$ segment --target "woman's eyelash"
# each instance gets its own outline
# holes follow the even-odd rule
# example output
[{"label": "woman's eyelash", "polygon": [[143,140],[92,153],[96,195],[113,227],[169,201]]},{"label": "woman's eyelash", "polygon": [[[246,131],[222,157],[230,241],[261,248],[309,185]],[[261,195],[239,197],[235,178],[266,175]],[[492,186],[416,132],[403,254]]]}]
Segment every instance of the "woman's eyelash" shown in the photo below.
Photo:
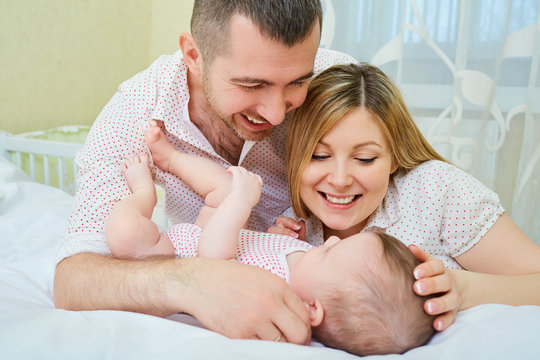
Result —
[{"label": "woman's eyelash", "polygon": [[374,158],[358,158],[356,159],[362,163],[366,164],[371,163],[377,159],[377,157],[372,157]]},{"label": "woman's eyelash", "polygon": [[[374,162],[377,158],[378,157],[375,157],[371,158],[357,158],[355,159],[364,164],[368,164]],[[312,157],[312,159],[317,160],[324,160],[330,157],[327,155],[317,155],[313,154]]]}]

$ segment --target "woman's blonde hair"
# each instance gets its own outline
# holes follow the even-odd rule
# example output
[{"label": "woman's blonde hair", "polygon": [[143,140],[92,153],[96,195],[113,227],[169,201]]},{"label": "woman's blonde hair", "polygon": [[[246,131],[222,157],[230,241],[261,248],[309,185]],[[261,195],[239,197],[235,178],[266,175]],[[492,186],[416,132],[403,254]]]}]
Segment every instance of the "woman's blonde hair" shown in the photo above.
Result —
[{"label": "woman's blonde hair", "polygon": [[351,112],[360,107],[366,109],[378,122],[388,144],[394,161],[399,167],[393,174],[406,172],[429,160],[447,161],[434,150],[418,129],[408,110],[397,86],[378,68],[365,63],[358,64],[337,65],[323,71],[311,81],[305,103],[296,110],[292,118],[287,140],[287,170],[292,207],[296,215],[307,218],[310,212],[300,198],[301,178],[319,140],[340,121]]}]

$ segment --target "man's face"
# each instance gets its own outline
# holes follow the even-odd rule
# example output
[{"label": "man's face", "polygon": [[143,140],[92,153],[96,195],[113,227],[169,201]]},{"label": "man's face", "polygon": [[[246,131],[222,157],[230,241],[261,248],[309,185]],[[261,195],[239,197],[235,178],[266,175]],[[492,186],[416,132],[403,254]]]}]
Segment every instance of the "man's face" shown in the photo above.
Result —
[{"label": "man's face", "polygon": [[203,92],[215,113],[242,139],[258,141],[269,135],[275,127],[283,121],[286,113],[300,106],[305,99],[309,80],[313,74],[314,62],[319,43],[320,33],[318,25],[314,26],[312,33],[302,42],[290,48],[282,44],[262,36],[257,26],[245,17],[232,16],[228,49],[225,54],[216,56],[209,67],[203,66],[202,77]]}]

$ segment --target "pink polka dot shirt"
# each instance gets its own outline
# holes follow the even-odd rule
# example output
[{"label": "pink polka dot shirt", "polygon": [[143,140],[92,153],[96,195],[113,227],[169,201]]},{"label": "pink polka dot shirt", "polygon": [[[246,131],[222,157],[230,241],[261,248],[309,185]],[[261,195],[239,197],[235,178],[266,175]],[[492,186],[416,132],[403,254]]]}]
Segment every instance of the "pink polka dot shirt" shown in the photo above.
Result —
[{"label": "pink polka dot shirt", "polygon": [[[211,145],[189,118],[188,108],[189,94],[187,82],[187,67],[179,50],[175,55],[162,56],[147,69],[121,84],[118,91],[102,111],[93,125],[83,148],[76,156],[80,169],[72,214],[68,221],[68,230],[60,249],[57,260],[82,252],[110,254],[104,235],[105,222],[110,211],[118,201],[130,193],[126,182],[120,171],[120,166],[123,160],[148,150],[144,142],[144,135],[149,119],[161,120],[166,128],[166,135],[171,143],[180,151],[208,158],[227,168],[230,164],[214,151]],[[245,141],[239,164],[249,170],[259,174],[265,181],[260,201],[254,209],[248,223],[248,228],[264,232],[289,205],[286,177],[284,144],[287,131],[287,119],[277,127],[269,138],[259,142]],[[202,198],[178,178],[152,166],[153,175],[156,182],[165,188],[167,214],[172,223],[193,223],[204,203]],[[345,64],[357,61],[343,53],[320,49],[315,60],[315,74],[334,64]]]},{"label": "pink polka dot shirt", "polygon": [[[289,282],[289,276],[290,272],[286,258],[287,255],[297,251],[305,252],[314,247],[305,242],[286,236],[242,229],[239,236],[235,259],[244,264],[256,266],[267,270]],[[197,256],[197,247],[203,230],[198,226],[191,224],[180,224],[169,227],[165,232],[173,244],[175,249],[175,255],[181,258]]]},{"label": "pink polka dot shirt", "polygon": [[[404,175],[396,175],[391,181],[385,198],[380,206],[370,218],[363,231],[383,231],[399,239],[406,245],[414,244],[434,256],[442,260],[447,268],[458,269],[462,268],[454,258],[462,254],[479,242],[504,211],[497,194],[470,175],[456,167],[447,163],[433,160],[425,162]],[[306,221],[307,241],[316,247],[323,243],[323,230],[321,221],[311,218]],[[293,217],[292,209],[288,209],[283,215]]]}]

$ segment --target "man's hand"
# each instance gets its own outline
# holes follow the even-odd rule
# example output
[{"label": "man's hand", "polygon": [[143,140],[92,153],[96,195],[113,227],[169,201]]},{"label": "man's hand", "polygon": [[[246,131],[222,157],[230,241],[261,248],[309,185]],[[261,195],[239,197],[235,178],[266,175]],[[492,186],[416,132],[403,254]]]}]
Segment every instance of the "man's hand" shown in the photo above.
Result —
[{"label": "man's hand", "polygon": [[140,260],[134,261],[121,260],[98,254],[84,253],[65,258],[57,267],[54,286],[56,307],[71,310],[117,310],[137,312],[164,317],[181,312],[192,314],[207,328],[232,338],[244,338],[287,341],[298,344],[307,344],[312,336],[306,307],[293,290],[280,278],[263,269],[226,260],[216,260],[201,258]]},{"label": "man's hand", "polygon": [[308,313],[304,304],[288,284],[280,278],[265,270],[252,266],[241,264],[235,261],[212,260],[199,258],[200,262],[195,270],[192,288],[194,295],[189,298],[190,303],[186,311],[197,318],[204,326],[231,338],[258,339],[273,341],[284,341],[297,344],[309,344],[311,337],[311,330]]}]

